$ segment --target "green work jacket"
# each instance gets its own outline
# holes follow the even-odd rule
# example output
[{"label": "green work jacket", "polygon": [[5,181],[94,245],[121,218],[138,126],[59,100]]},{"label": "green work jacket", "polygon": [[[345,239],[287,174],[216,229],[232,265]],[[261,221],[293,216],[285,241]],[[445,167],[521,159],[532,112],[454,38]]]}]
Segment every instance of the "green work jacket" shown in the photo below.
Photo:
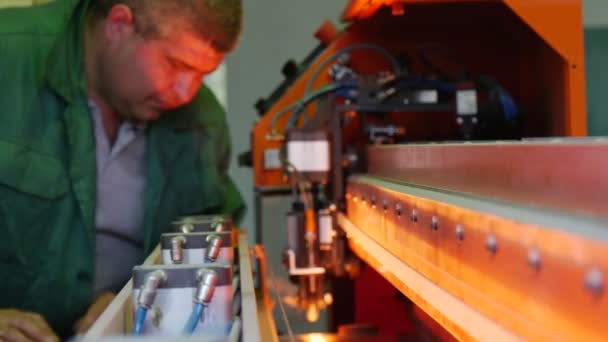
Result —
[{"label": "green work jacket", "polygon": [[[59,0],[38,7],[0,10],[0,308],[14,308],[40,313],[61,336],[70,336],[73,322],[85,312],[91,301],[94,275],[96,190],[96,161],[94,127],[88,107],[83,64],[83,28],[89,0]],[[229,133],[223,109],[209,89],[203,86],[192,103],[177,110],[163,114],[162,118],[148,126],[144,227],[145,232],[144,245],[146,254],[152,251],[171,220],[177,216],[192,213],[213,213],[232,214],[238,222],[244,210],[242,198],[227,173],[230,151]]]}]

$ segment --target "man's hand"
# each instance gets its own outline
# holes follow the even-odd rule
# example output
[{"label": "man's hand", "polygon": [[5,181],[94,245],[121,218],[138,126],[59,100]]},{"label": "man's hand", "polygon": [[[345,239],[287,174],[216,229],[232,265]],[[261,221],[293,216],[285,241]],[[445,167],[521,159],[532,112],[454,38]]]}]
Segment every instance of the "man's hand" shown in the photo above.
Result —
[{"label": "man's hand", "polygon": [[98,297],[95,301],[89,308],[84,316],[78,320],[74,326],[74,333],[78,335],[86,333],[88,330],[99,317],[115,297],[114,293],[107,292]]},{"label": "man's hand", "polygon": [[59,339],[49,326],[43,317],[38,314],[9,309],[0,309],[0,341],[17,342],[27,341],[46,342],[52,342],[59,341]]}]

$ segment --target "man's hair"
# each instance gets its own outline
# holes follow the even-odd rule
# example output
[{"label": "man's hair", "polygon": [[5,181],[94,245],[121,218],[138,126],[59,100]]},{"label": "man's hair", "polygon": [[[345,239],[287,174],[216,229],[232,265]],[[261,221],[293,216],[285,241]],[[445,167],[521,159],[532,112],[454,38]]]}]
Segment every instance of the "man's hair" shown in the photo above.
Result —
[{"label": "man's hair", "polygon": [[241,0],[93,0],[92,5],[93,15],[97,18],[105,18],[112,7],[118,4],[125,4],[134,11],[136,30],[146,37],[158,37],[161,32],[161,25],[166,24],[172,25],[179,24],[192,31],[203,39],[207,40],[216,51],[223,53],[229,52],[235,47],[242,28],[242,5]]}]

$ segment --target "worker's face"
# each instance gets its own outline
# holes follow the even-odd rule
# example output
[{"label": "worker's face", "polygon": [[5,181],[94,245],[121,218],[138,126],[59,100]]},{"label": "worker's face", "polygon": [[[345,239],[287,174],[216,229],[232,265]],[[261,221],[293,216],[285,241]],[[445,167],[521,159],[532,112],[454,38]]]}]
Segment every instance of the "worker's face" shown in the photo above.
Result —
[{"label": "worker's face", "polygon": [[202,84],[204,76],[215,70],[222,62],[224,54],[216,52],[208,43],[186,30],[167,25],[163,29],[159,38],[145,38],[135,30],[133,18],[129,8],[118,4],[110,13],[106,23],[105,34],[108,47],[102,51],[100,79],[102,91],[114,109],[125,118],[141,121],[149,121],[157,119],[161,113],[181,106],[190,102],[194,97]]}]

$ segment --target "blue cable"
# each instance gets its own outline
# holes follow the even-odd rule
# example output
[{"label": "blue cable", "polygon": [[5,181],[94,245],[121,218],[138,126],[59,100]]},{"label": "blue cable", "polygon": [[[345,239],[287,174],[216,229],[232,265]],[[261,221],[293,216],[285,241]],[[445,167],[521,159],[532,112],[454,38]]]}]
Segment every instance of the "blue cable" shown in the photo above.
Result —
[{"label": "blue cable", "polygon": [[142,335],[144,329],[144,325],[146,316],[148,309],[145,307],[141,306],[137,309],[136,313],[133,330],[133,335],[137,336]]},{"label": "blue cable", "polygon": [[305,107],[309,103],[313,101],[319,97],[331,92],[335,91],[339,86],[335,84],[330,84],[330,85],[323,87],[319,89],[314,92],[309,96],[280,110],[280,111],[273,115],[271,123],[272,130],[276,130],[276,124],[279,118],[287,114],[291,111],[299,109],[301,107]]},{"label": "blue cable", "polygon": [[[356,85],[339,85],[332,89],[329,89],[326,91],[318,93],[315,97],[310,97],[304,101],[299,106],[295,107],[295,111],[290,115],[286,128],[288,129],[294,127],[308,104],[322,96],[323,96],[329,93],[338,94],[344,97],[350,98],[348,90],[356,89]],[[308,121],[308,116],[303,114],[304,122]]]},{"label": "blue cable", "polygon": [[183,330],[184,335],[192,335],[196,329],[198,323],[201,319],[203,312],[204,308],[203,304],[200,303],[196,303],[193,309],[190,317],[186,325]]},{"label": "blue cable", "polygon": [[500,103],[501,103],[504,115],[506,119],[512,121],[517,119],[518,111],[517,106],[508,92],[503,88],[499,86],[498,94]]}]

